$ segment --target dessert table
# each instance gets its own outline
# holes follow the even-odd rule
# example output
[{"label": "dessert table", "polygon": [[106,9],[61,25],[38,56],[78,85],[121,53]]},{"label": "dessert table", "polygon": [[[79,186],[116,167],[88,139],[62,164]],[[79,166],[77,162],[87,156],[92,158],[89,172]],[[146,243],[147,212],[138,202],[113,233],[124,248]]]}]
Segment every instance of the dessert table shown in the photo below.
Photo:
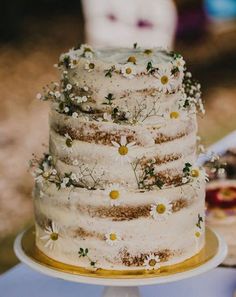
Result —
[{"label": "dessert table", "polygon": [[[88,285],[75,283],[49,277],[35,271],[23,264],[19,264],[11,270],[0,276],[0,296],[3,297],[80,297],[100,297],[102,294],[103,286]],[[189,296],[191,292],[191,297],[233,297],[234,292],[236,289],[236,269],[228,268],[216,268],[216,269],[193,278],[167,284],[147,286],[141,287],[140,290],[143,296],[148,297],[154,297],[159,296],[172,297],[176,296],[181,297]]]}]

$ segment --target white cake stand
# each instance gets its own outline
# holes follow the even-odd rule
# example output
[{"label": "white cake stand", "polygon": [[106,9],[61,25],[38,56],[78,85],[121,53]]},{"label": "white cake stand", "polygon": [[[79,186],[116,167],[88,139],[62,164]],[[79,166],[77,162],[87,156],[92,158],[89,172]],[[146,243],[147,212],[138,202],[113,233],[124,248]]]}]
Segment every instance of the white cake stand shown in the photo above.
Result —
[{"label": "white cake stand", "polygon": [[46,275],[70,281],[81,283],[105,286],[103,297],[140,297],[138,286],[159,284],[172,282],[196,276],[212,269],[219,265],[224,259],[227,253],[227,246],[224,240],[217,234],[209,229],[206,230],[206,244],[204,249],[196,256],[180,264],[171,266],[162,269],[158,272],[154,272],[150,274],[143,273],[131,274],[121,274],[117,275],[103,271],[97,272],[95,271],[91,272],[61,263],[53,260],[40,253],[35,246],[34,240],[35,236],[33,227],[17,235],[14,245],[14,250],[18,258],[30,267]]}]

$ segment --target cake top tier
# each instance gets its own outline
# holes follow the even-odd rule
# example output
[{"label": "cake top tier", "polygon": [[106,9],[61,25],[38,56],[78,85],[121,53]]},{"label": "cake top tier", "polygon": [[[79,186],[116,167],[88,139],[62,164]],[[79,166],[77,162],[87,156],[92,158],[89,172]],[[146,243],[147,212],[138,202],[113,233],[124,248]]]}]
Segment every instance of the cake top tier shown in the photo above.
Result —
[{"label": "cake top tier", "polygon": [[159,48],[155,48],[149,49],[141,48],[136,45],[132,48],[114,48],[94,49],[86,43],[76,48],[76,47],[61,55],[57,66],[61,72],[61,78],[60,83],[53,83],[46,91],[42,98],[44,100],[50,100],[54,102],[53,107],[57,112],[71,116],[75,116],[79,115],[87,120],[106,121],[122,124],[158,124],[171,114],[179,115],[187,113],[190,114],[195,113],[197,109],[203,110],[201,99],[200,85],[191,79],[191,74],[187,72],[185,62],[180,54]]},{"label": "cake top tier", "polygon": [[123,65],[129,62],[142,67],[146,68],[147,63],[151,60],[154,65],[162,65],[168,63],[174,62],[176,53],[170,52],[158,47],[150,49],[146,49],[138,47],[134,48],[103,48],[94,50],[93,48],[87,45],[84,45],[79,48],[73,48],[66,53],[61,56],[62,62],[65,57],[69,57],[72,61],[82,59],[80,58],[99,60],[105,63],[110,64],[118,64]]}]

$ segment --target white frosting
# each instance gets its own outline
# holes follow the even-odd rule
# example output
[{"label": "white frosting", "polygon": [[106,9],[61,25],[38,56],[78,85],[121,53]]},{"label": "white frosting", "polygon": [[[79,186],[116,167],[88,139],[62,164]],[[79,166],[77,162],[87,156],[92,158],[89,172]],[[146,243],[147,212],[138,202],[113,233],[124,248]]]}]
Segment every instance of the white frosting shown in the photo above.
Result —
[{"label": "white frosting", "polygon": [[[91,263],[96,262],[97,268],[125,270],[148,269],[143,265],[153,253],[162,266],[178,263],[196,254],[204,246],[204,174],[199,171],[199,178],[193,177],[189,183],[181,186],[185,163],[195,164],[196,158],[195,148],[197,128],[195,110],[185,110],[179,106],[183,96],[182,86],[183,66],[179,72],[173,71],[175,59],[170,54],[155,48],[150,55],[145,54],[143,49],[105,49],[96,51],[86,59],[83,50],[73,50],[61,57],[62,62],[66,56],[75,59],[75,66],[67,69],[64,88],[73,89],[76,94],[62,90],[62,95],[52,106],[50,117],[50,137],[49,150],[56,170],[58,190],[55,184],[47,181],[38,179],[35,190],[34,198],[36,219],[36,246],[51,258],[66,263],[91,268]],[[160,70],[168,67],[169,81],[175,81],[168,90],[160,90],[160,75],[156,72],[151,74],[146,70],[148,62],[152,62],[152,66]],[[122,71],[129,57],[136,57],[136,64],[128,65],[135,68],[135,74],[131,79]],[[120,204],[115,206],[110,197],[109,187],[119,188]],[[75,109],[78,112],[75,117],[58,113],[58,102],[71,105],[65,111],[73,115]],[[114,107],[125,114],[125,118],[104,118],[103,112],[113,115]],[[77,178],[77,186],[64,189],[68,185],[63,181],[72,175]],[[83,103],[75,102],[82,88],[88,94]],[[165,215],[159,220],[156,204],[163,206]],[[104,104],[108,93],[114,95],[114,101]],[[116,245],[109,236],[109,232],[116,232]],[[104,74],[114,65],[115,69],[109,77]],[[163,189],[158,189],[160,180],[165,182]],[[94,63],[94,69],[88,69],[87,63]],[[86,250],[86,255],[79,256],[80,249]],[[149,163],[154,167],[148,169]],[[147,173],[149,178],[143,179]]]}]

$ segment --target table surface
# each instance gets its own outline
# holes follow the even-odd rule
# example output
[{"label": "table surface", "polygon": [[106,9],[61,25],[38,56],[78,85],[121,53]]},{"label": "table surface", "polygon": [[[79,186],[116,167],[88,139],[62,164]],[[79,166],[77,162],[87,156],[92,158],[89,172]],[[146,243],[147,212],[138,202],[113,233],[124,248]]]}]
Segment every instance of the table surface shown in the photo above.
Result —
[{"label": "table surface", "polygon": [[[79,284],[66,281],[60,279],[52,278],[34,271],[23,264],[19,264],[11,270],[0,276],[0,297],[100,297],[104,287],[100,286]],[[159,296],[172,297],[176,296],[181,297],[191,296],[192,297],[233,297],[233,294],[236,289],[236,269],[224,268],[216,268],[214,270],[193,278],[167,284],[147,286],[140,288],[143,297],[155,297]]]}]

